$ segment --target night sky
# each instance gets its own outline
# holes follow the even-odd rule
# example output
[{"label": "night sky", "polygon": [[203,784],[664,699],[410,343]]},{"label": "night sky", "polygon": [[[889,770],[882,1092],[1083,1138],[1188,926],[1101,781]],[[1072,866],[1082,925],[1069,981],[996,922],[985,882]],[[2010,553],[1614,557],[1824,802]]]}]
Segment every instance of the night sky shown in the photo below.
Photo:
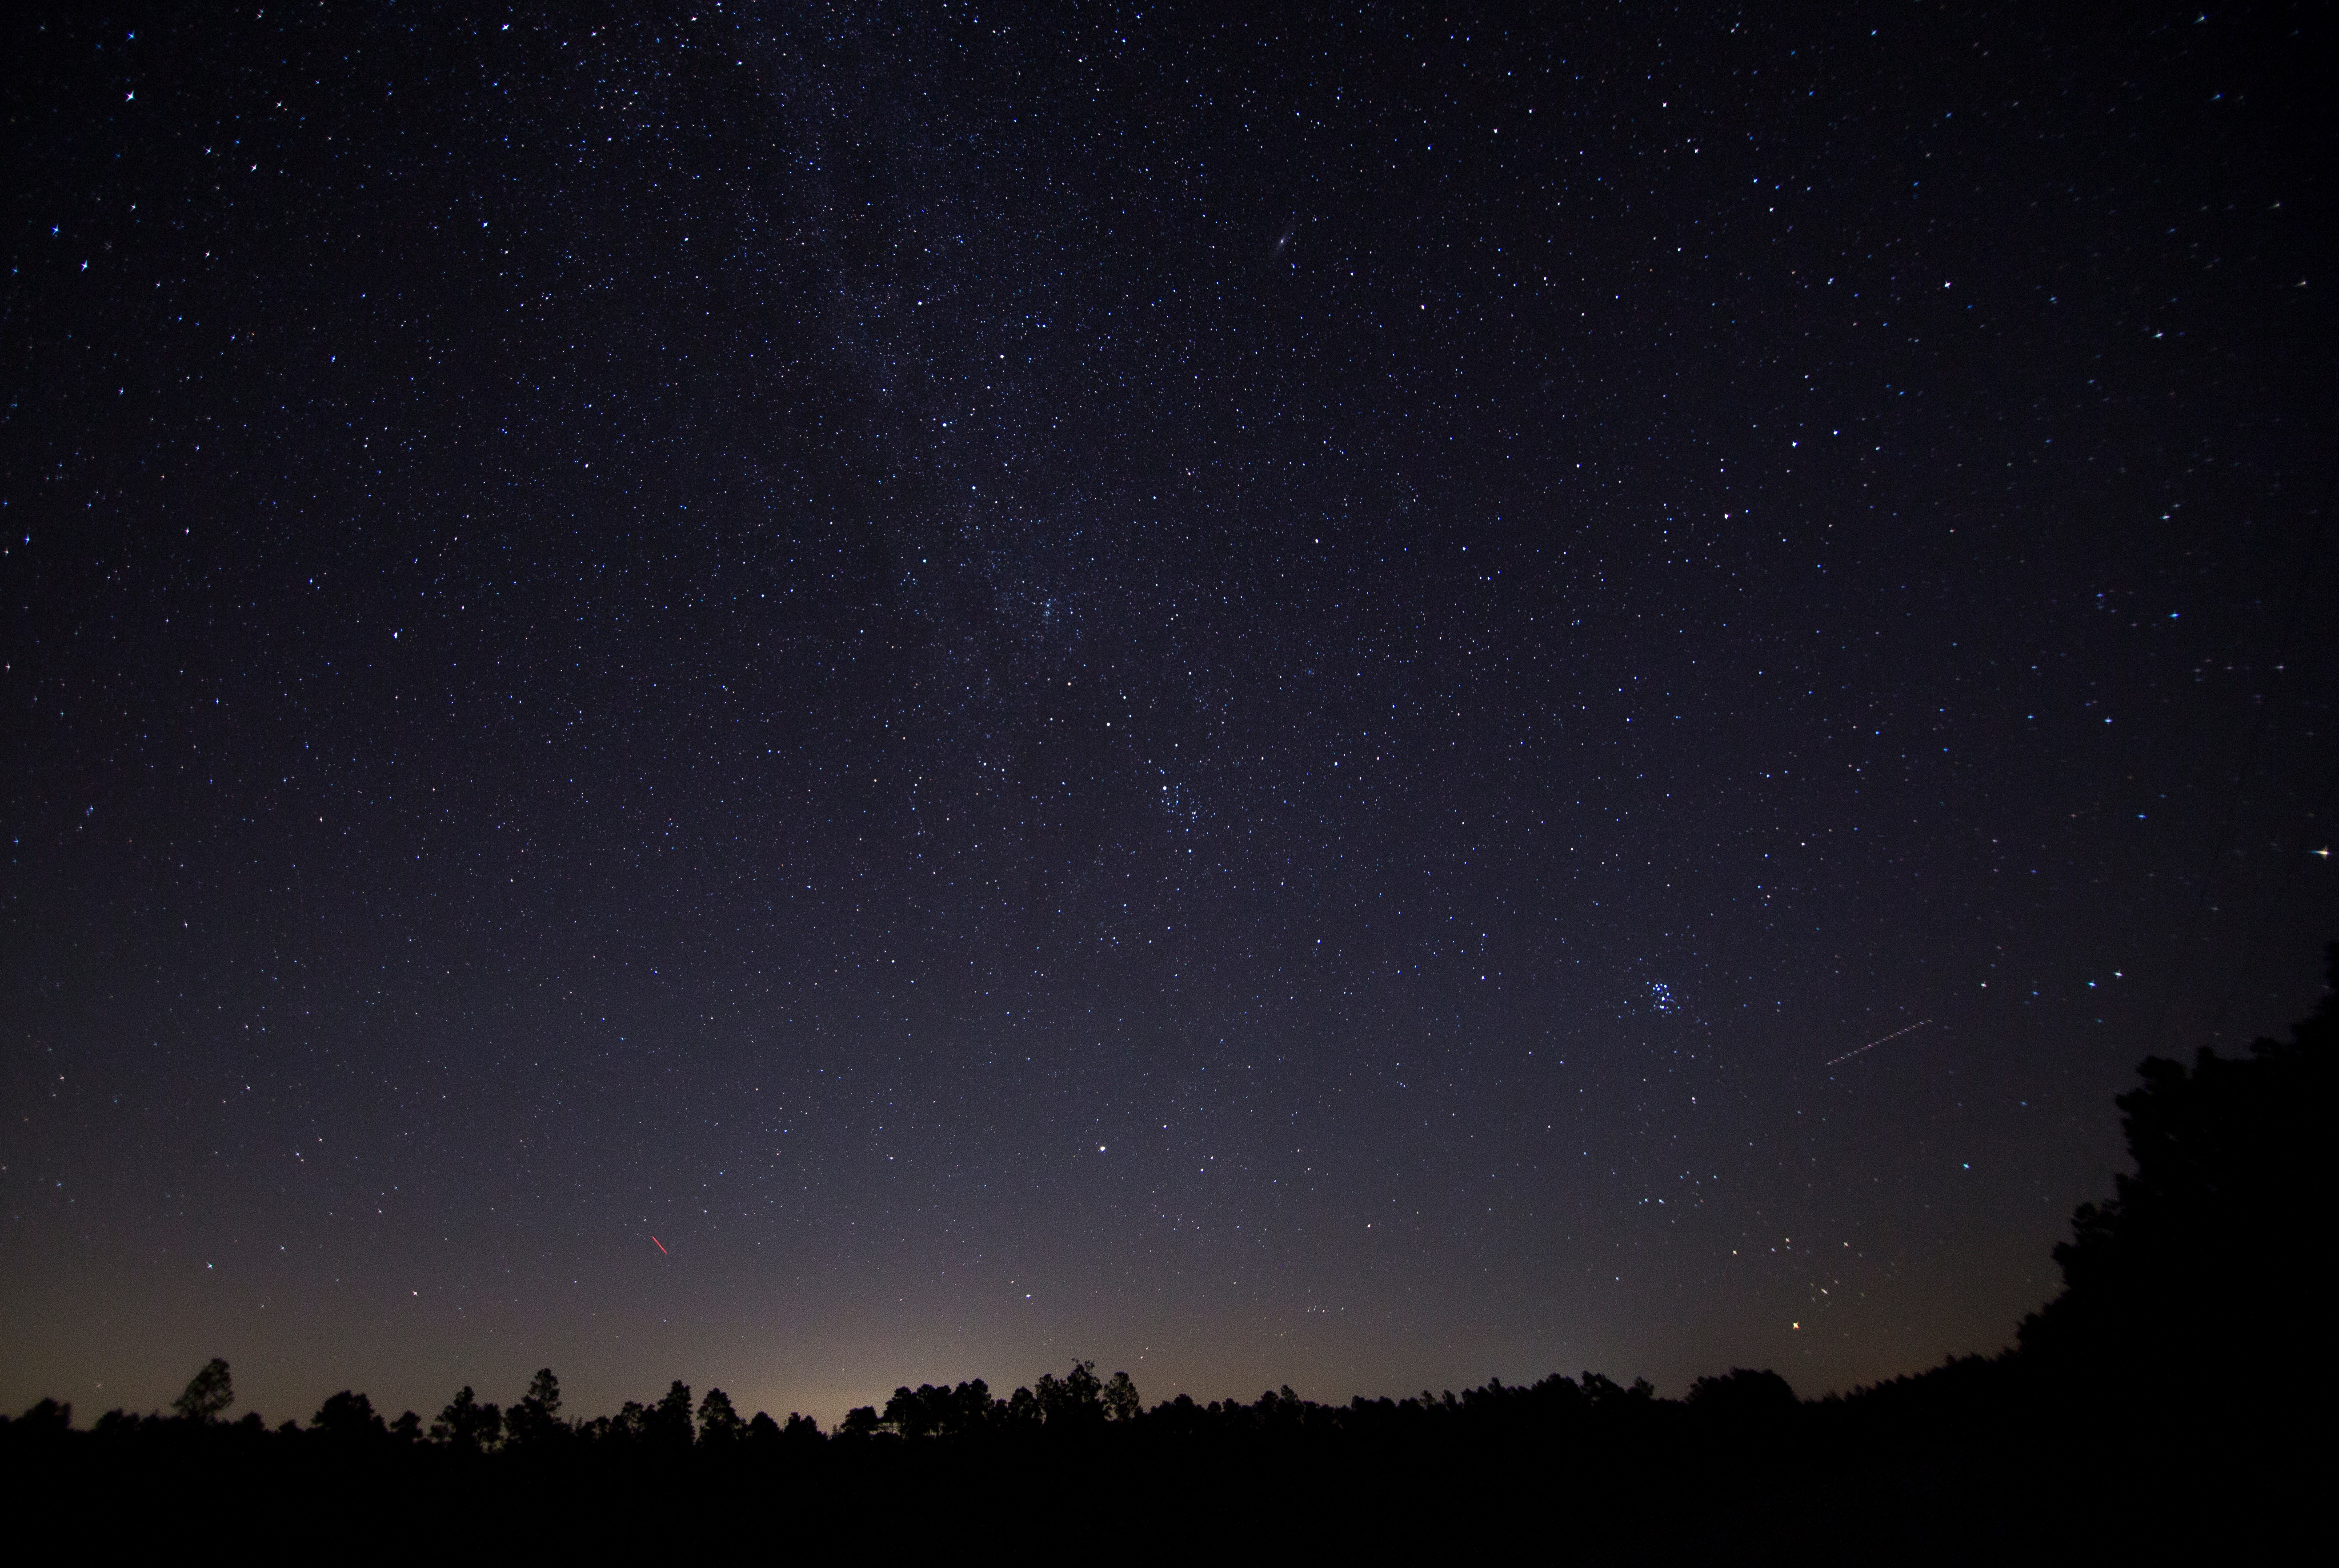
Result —
[{"label": "night sky", "polygon": [[1403,1393],[1590,1368],[1677,1395],[1699,1374],[1772,1366],[1812,1395],[1997,1348],[2058,1284],[2048,1249],[2124,1159],[2113,1100],[2144,1054],[2240,1045],[2311,1008],[2339,916],[2334,804],[2332,122],[2308,6],[1593,7],[1545,15],[941,5],[487,8],[388,4],[17,12],[5,25],[0,805],[0,1406],[159,1407],[213,1354],[271,1423],[350,1386],[429,1415],[463,1383],[508,1402],[548,1363],[585,1414],[684,1382],[824,1421],[918,1381],[1025,1383],[1085,1357],[1160,1398]]}]

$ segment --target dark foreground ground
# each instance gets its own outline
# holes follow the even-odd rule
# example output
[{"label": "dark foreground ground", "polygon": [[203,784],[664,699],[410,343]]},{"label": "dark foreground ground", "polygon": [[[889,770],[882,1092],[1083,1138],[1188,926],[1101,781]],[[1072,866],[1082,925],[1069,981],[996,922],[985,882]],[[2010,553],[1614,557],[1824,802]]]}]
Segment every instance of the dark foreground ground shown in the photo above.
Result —
[{"label": "dark foreground ground", "polygon": [[1443,1424],[1336,1420],[1343,1407],[1298,1406],[1277,1424],[1178,1423],[1160,1409],[1124,1426],[972,1440],[870,1438],[660,1451],[582,1447],[471,1455],[435,1445],[335,1444],[322,1435],[153,1421],[125,1433],[35,1432],[20,1420],[5,1434],[7,1488],[19,1521],[55,1524],[61,1539],[108,1551],[241,1551],[309,1559],[419,1562],[718,1553],[745,1562],[828,1559],[1223,1562],[1425,1559],[1587,1563],[2126,1563],[2272,1560],[2290,1553],[2320,1484],[2274,1409],[2220,1401],[2117,1398],[2087,1408],[2025,1388],[2012,1357],[1951,1368],[1854,1399],[1729,1413],[1653,1400],[1555,1419],[1515,1389],[1515,1408]]}]

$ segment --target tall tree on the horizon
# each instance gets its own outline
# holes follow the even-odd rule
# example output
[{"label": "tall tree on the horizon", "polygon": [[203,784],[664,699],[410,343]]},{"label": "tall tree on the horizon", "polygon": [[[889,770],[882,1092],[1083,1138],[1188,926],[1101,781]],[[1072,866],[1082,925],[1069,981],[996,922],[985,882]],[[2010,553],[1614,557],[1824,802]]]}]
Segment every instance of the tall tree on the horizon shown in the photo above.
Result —
[{"label": "tall tree on the horizon", "polygon": [[745,1425],[738,1415],[731,1400],[722,1389],[710,1387],[700,1405],[697,1416],[699,1443],[708,1445],[726,1445],[736,1442],[745,1435]]},{"label": "tall tree on the horizon", "polygon": [[570,1427],[560,1418],[561,1396],[558,1378],[548,1366],[537,1371],[525,1395],[506,1415],[505,1423],[508,1440],[518,1446],[534,1448],[556,1442],[569,1435]]},{"label": "tall tree on the horizon", "polygon": [[207,1424],[217,1420],[235,1401],[228,1362],[214,1356],[195,1374],[183,1393],[173,1403],[173,1408],[183,1419],[199,1424]]},{"label": "tall tree on the horizon", "polygon": [[[2142,1085],[2117,1098],[2134,1170],[2117,1177],[2115,1198],[2075,1210],[2072,1238],[2054,1249],[2067,1288],[2020,1326],[2021,1347],[2045,1366],[2131,1380],[2141,1367],[2211,1352],[2237,1373],[2216,1381],[2240,1394],[2294,1375],[2319,1303],[2320,1213],[2314,1205],[2328,1125],[2334,1043],[2339,1043],[2339,990],[2333,990],[2286,1041],[2262,1038],[2237,1059],[2202,1048],[2192,1066],[2154,1056],[2139,1065]],[[2339,942],[2329,950],[2331,982],[2339,988]]]},{"label": "tall tree on the horizon", "polygon": [[695,1442],[692,1394],[689,1386],[676,1379],[656,1407],[645,1413],[640,1422],[643,1435],[652,1447],[670,1452],[689,1449]]},{"label": "tall tree on the horizon", "polygon": [[442,1411],[429,1431],[432,1441],[463,1453],[477,1454],[495,1447],[502,1436],[503,1424],[501,1409],[492,1403],[482,1404],[477,1400],[472,1387],[466,1384]]}]

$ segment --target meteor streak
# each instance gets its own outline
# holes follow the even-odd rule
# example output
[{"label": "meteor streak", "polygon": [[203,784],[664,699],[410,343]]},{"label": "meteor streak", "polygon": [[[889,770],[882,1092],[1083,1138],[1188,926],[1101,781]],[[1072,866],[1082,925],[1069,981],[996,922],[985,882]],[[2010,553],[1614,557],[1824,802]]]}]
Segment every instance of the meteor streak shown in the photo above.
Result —
[{"label": "meteor streak", "polygon": [[1824,1065],[1836,1065],[1900,1036],[1927,1026],[1932,1020],[1923,1020],[1902,1028],[1829,1060]]},{"label": "meteor streak", "polygon": [[663,1246],[654,1235],[652,1238],[654,1245],[656,1245],[661,1253],[669,1256],[671,1254]]}]

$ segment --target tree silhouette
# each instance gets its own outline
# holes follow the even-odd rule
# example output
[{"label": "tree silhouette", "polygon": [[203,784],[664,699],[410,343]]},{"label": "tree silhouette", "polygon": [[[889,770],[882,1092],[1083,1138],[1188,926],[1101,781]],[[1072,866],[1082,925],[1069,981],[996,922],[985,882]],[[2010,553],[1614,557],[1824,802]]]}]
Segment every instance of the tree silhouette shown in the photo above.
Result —
[{"label": "tree silhouette", "polygon": [[228,1362],[215,1356],[195,1374],[173,1406],[183,1419],[201,1425],[214,1422],[235,1402]]},{"label": "tree silhouette", "polygon": [[1582,1390],[1594,1410],[1644,1405],[1653,1401],[1654,1390],[1645,1378],[1636,1378],[1629,1388],[1621,1386],[1604,1376],[1586,1370],[1582,1376]]},{"label": "tree silhouette", "polygon": [[1095,1375],[1093,1361],[1078,1361],[1061,1381],[1051,1373],[1040,1378],[1035,1395],[1041,1420],[1052,1430],[1084,1429],[1103,1425],[1105,1417],[1101,1384]]},{"label": "tree silhouette", "polygon": [[943,1405],[947,1402],[948,1393],[923,1384],[915,1392],[905,1386],[897,1387],[881,1415],[882,1425],[908,1439],[918,1439],[931,1435],[940,1429]]},{"label": "tree silhouette", "polygon": [[[1004,1421],[1006,1425],[1015,1430],[1025,1430],[1038,1427],[1042,1420],[1041,1406],[1038,1397],[1030,1387],[1018,1386],[1008,1402]],[[1043,1376],[1041,1382],[1044,1386],[1053,1382],[1052,1377]]]},{"label": "tree silhouette", "polygon": [[1007,1406],[1005,1402],[993,1400],[986,1381],[980,1377],[959,1384],[953,1391],[944,1428],[947,1435],[968,1437],[982,1435],[998,1428],[1004,1421]]},{"label": "tree silhouette", "polygon": [[502,1415],[497,1405],[478,1403],[471,1386],[463,1386],[432,1425],[430,1432],[431,1440],[460,1452],[477,1454],[495,1446],[502,1433]]},{"label": "tree silhouette", "polygon": [[1141,1410],[1141,1401],[1133,1382],[1125,1371],[1118,1371],[1104,1386],[1101,1397],[1105,1415],[1108,1420],[1120,1425],[1136,1420]]},{"label": "tree silhouette", "polygon": [[334,1443],[351,1443],[385,1438],[389,1433],[381,1417],[375,1412],[367,1395],[344,1390],[328,1397],[311,1418],[311,1428]]},{"label": "tree silhouette", "polygon": [[540,1449],[568,1436],[569,1428],[560,1416],[561,1396],[558,1379],[548,1367],[539,1369],[531,1380],[527,1392],[504,1417],[508,1442],[523,1448]]},{"label": "tree silhouette", "polygon": [[692,1390],[678,1380],[672,1383],[666,1395],[641,1418],[642,1437],[654,1448],[669,1453],[690,1449],[694,1441]]},{"label": "tree silhouette", "polygon": [[639,1401],[625,1401],[614,1417],[602,1416],[594,1423],[597,1435],[622,1445],[641,1441],[646,1434],[649,1412]]},{"label": "tree silhouette", "polygon": [[736,1443],[745,1434],[745,1426],[727,1395],[718,1388],[710,1387],[698,1409],[698,1425],[699,1440],[702,1445],[725,1445]]},{"label": "tree silhouette", "polygon": [[[2322,1298],[2313,1239],[2323,1230],[2316,1202],[2339,1026],[2339,992],[2330,992],[2285,1042],[2261,1038],[2242,1059],[2201,1050],[2192,1067],[2155,1056],[2140,1064],[2141,1086],[2117,1098],[2134,1171],[2117,1178],[2115,1197],[2075,1210],[2072,1238],[2054,1249],[2067,1286],[2061,1296],[2023,1323],[2018,1337],[2026,1354],[2048,1366],[2137,1382],[2147,1366],[2171,1361],[2183,1351],[2214,1354],[2225,1361],[2264,1356],[2260,1376],[2276,1375],[2309,1339]],[[2329,953],[2332,982],[2339,986],[2339,943]]]},{"label": "tree silhouette", "polygon": [[16,1421],[15,1425],[47,1436],[60,1435],[71,1430],[73,1407],[70,1402],[60,1402],[52,1397],[44,1397],[25,1411]]}]

